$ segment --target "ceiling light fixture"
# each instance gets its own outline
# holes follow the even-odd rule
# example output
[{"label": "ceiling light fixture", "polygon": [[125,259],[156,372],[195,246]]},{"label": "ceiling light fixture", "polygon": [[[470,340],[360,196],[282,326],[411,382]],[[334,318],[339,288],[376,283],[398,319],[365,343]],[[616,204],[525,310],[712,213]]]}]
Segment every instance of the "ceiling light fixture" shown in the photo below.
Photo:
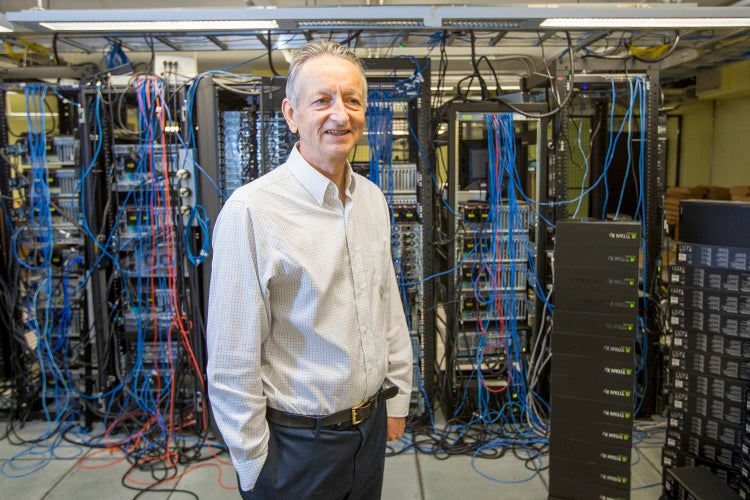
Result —
[{"label": "ceiling light fixture", "polygon": [[109,21],[87,22],[39,22],[41,26],[53,31],[185,31],[260,30],[276,29],[280,28],[275,20],[180,20],[178,21]]},{"label": "ceiling light fixture", "polygon": [[540,28],[571,28],[592,29],[596,28],[603,29],[621,28],[625,29],[656,28],[707,28],[730,27],[750,27],[750,17],[725,18],[713,17],[696,18],[682,17],[678,18],[640,17],[612,17],[602,18],[580,17],[572,17],[568,18],[548,18],[540,23]]},{"label": "ceiling light fixture", "polygon": [[327,29],[440,29],[514,30],[531,31],[550,29],[614,29],[750,27],[750,7],[702,7],[680,4],[621,3],[613,4],[585,3],[554,6],[550,4],[531,4],[527,6],[467,6],[397,5],[289,7],[104,9],[27,10],[7,13],[7,19],[17,27],[22,26],[31,30],[78,32],[100,32],[113,30],[157,32],[200,31]]},{"label": "ceiling light fixture", "polygon": [[12,32],[14,31],[14,27],[12,23],[8,22],[4,14],[0,13],[0,32]]},{"label": "ceiling light fixture", "polygon": [[335,27],[340,29],[347,28],[351,29],[368,28],[421,28],[425,26],[422,20],[412,19],[376,20],[301,20],[297,22],[298,29],[323,29]]}]

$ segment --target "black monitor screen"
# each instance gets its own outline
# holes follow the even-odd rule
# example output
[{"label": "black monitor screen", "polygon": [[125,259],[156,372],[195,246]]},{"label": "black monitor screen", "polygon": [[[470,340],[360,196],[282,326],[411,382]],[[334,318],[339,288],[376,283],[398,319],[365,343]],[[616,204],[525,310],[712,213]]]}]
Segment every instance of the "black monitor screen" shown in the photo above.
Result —
[{"label": "black monitor screen", "polygon": [[486,140],[464,140],[459,142],[459,183],[462,190],[487,190],[489,157],[488,145]]}]

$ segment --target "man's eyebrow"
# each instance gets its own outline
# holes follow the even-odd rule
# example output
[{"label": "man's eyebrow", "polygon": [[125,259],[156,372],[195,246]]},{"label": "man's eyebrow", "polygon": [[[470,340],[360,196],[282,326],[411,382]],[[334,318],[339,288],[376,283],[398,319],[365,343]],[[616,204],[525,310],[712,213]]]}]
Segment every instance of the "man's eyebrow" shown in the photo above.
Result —
[{"label": "man's eyebrow", "polygon": [[[313,99],[321,97],[328,97],[336,93],[334,90],[327,89],[323,88],[318,88],[320,89],[310,90],[308,94],[309,98]],[[353,96],[363,100],[364,96],[364,93],[358,90],[354,89],[345,89],[341,92],[341,96],[346,98],[353,97]]]},{"label": "man's eyebrow", "polygon": [[364,93],[359,90],[355,89],[345,89],[342,93],[343,95],[348,97],[353,95],[358,97],[362,97]]}]

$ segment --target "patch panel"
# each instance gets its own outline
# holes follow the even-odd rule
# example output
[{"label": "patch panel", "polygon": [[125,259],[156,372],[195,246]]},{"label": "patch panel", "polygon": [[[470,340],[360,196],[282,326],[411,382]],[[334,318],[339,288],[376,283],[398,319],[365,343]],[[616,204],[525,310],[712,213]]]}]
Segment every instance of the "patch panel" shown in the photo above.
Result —
[{"label": "patch panel", "polygon": [[478,261],[523,262],[527,260],[529,242],[525,231],[514,231],[513,237],[504,237],[487,232],[469,231],[460,235],[458,239],[462,253],[463,260],[473,262]]},{"label": "patch panel", "polygon": [[482,262],[476,261],[462,264],[461,269],[461,289],[465,291],[472,290],[488,291],[491,290],[506,290],[525,291],[527,284],[527,276],[524,269],[517,269],[512,266],[495,266]]},{"label": "patch panel", "polygon": [[527,313],[527,297],[525,294],[503,293],[497,296],[497,300],[493,300],[489,297],[482,297],[481,294],[467,293],[462,293],[460,301],[460,312],[462,320],[487,321],[507,320],[512,321],[521,321],[525,320]]},{"label": "patch panel", "polygon": [[[44,156],[46,165],[73,165],[77,164],[79,145],[78,140],[75,136],[69,135],[46,135],[46,140]],[[30,140],[28,135],[22,135],[18,140],[15,146],[16,151],[20,153],[22,163],[29,165],[40,160],[34,157],[37,152],[30,152]]]},{"label": "patch panel", "polygon": [[379,179],[379,186],[382,191],[397,195],[407,193],[414,193],[417,189],[419,180],[419,176],[416,164],[410,163],[405,164],[401,163],[393,163]]},{"label": "patch panel", "polygon": [[177,166],[187,163],[178,158],[178,149],[176,145],[169,145],[166,149],[160,144],[146,144],[117,144],[113,146],[114,162],[114,174],[115,178],[114,188],[120,191],[130,191],[136,189],[156,189],[164,182],[165,166],[173,172],[177,171]]}]

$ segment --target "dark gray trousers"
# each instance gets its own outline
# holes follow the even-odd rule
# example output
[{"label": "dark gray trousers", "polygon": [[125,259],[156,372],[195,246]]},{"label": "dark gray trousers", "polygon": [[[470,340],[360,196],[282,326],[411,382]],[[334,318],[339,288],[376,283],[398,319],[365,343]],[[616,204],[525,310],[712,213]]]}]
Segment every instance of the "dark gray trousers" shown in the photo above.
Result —
[{"label": "dark gray trousers", "polygon": [[286,427],[269,423],[270,432],[268,456],[253,491],[239,491],[244,500],[310,499],[331,500],[380,500],[381,495],[387,434],[386,405],[382,402],[374,415],[360,425],[343,424],[317,429],[303,429]]}]

